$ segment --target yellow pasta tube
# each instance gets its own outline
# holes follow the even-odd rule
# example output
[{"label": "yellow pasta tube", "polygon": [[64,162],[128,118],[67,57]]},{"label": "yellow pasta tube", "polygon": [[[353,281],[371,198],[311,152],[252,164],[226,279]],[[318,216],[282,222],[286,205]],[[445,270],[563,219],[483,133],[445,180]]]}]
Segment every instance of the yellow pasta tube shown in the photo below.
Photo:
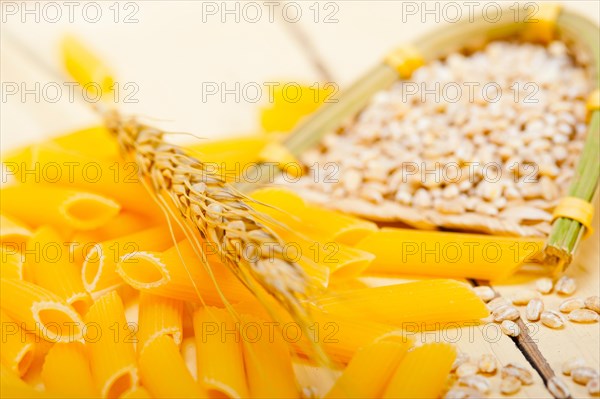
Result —
[{"label": "yellow pasta tube", "polygon": [[105,126],[101,125],[97,125],[78,130],[59,136],[52,138],[47,145],[56,145],[62,149],[86,156],[92,157],[97,159],[102,158],[113,160],[119,157],[119,150],[117,142]]},{"label": "yellow pasta tube", "polygon": [[472,234],[420,231],[408,229],[384,228],[379,231],[367,236],[357,244],[356,248],[372,253],[377,256],[365,273],[401,274],[458,278],[474,278],[488,280],[499,280],[511,274],[523,263],[540,252],[544,245],[544,240],[536,238],[524,238],[489,236]]},{"label": "yellow pasta tube", "polygon": [[[299,354],[305,356],[311,354],[306,351],[311,349],[311,343],[308,339],[322,346],[326,353],[333,359],[344,364],[348,363],[358,349],[375,341],[378,338],[397,329],[392,326],[368,320],[361,320],[351,315],[337,314],[329,314],[317,308],[312,308],[310,314],[312,323],[309,327],[314,337],[303,336],[303,339],[297,342],[291,342],[292,347]],[[234,305],[237,312],[248,314],[268,322],[273,322],[272,318],[263,305],[254,298],[249,301],[244,301]],[[272,302],[268,306],[272,313],[277,315],[276,323],[285,327],[289,323],[296,323],[276,303]],[[412,342],[411,338],[405,336],[405,340]]]},{"label": "yellow pasta tube", "polygon": [[[32,234],[31,230],[15,220],[4,215],[0,215],[0,242],[3,246],[8,245],[14,250],[20,250],[21,244],[27,241],[27,240]],[[4,209],[3,203],[0,208]]]},{"label": "yellow pasta tube", "polygon": [[17,251],[14,247],[0,247],[0,277],[4,278],[23,279],[23,257],[21,253]]},{"label": "yellow pasta tube", "polygon": [[97,194],[58,187],[54,185],[43,185],[19,184],[0,190],[2,197],[2,208],[4,212],[19,218],[32,226],[51,225],[59,229],[68,228],[82,230],[88,230],[97,228],[105,224],[117,215],[120,210],[120,205],[112,199]]},{"label": "yellow pasta tube", "polygon": [[82,338],[83,322],[75,309],[67,304],[55,294],[41,287],[27,281],[1,278],[0,283],[0,306],[11,318],[23,323],[27,332],[34,332],[39,336],[51,342],[68,342],[78,340]]},{"label": "yellow pasta tube", "polygon": [[2,363],[0,363],[0,397],[5,398],[22,398],[26,399],[39,398],[47,398],[52,396],[40,391],[38,391],[21,379]]},{"label": "yellow pasta tube", "polygon": [[141,291],[139,299],[139,313],[137,339],[138,337],[137,348],[138,354],[143,352],[144,348],[157,338],[163,335],[169,335],[178,346],[181,344],[183,336],[182,326],[183,310],[183,302],[171,298],[156,296]]},{"label": "yellow pasta tube", "polygon": [[409,399],[428,398],[435,398],[439,397],[446,383],[452,365],[457,354],[453,346],[443,343],[432,343],[415,348],[408,352],[395,371],[387,387],[383,396],[385,398],[405,398]]},{"label": "yellow pasta tube", "polygon": [[158,398],[198,398],[207,396],[193,378],[186,366],[177,346],[174,342],[171,337],[163,335],[157,338],[150,343],[140,355],[139,364],[142,383],[152,396]]},{"label": "yellow pasta tube", "polygon": [[45,358],[41,374],[42,380],[47,391],[64,397],[75,398],[98,398],[98,392],[94,384],[90,368],[89,360],[83,343],[78,342],[55,344],[49,351]]},{"label": "yellow pasta tube", "polygon": [[259,178],[257,164],[261,161],[260,156],[261,151],[270,143],[277,142],[283,138],[283,135],[276,135],[256,134],[254,135],[236,137],[218,140],[212,140],[193,144],[186,146],[187,149],[198,154],[198,158],[202,159],[207,168],[216,172],[224,179],[230,181],[239,181],[243,179],[248,181],[252,181]]},{"label": "yellow pasta tube", "polygon": [[70,132],[33,145],[23,147],[2,155],[2,162],[6,164],[8,171],[15,172],[14,168],[30,163],[34,155],[38,149],[44,147],[58,149],[71,152],[79,155],[111,160],[116,160],[119,156],[118,144],[104,125],[97,125]]},{"label": "yellow pasta tube", "polygon": [[292,360],[286,344],[283,339],[282,334],[277,331],[272,331],[271,327],[265,325],[263,321],[248,315],[242,315],[240,331],[247,379],[251,397],[264,398],[296,398],[300,396],[292,365]]},{"label": "yellow pasta tube", "polygon": [[35,353],[34,341],[29,334],[24,333],[17,322],[10,318],[0,308],[0,323],[2,330],[2,338],[0,356],[2,363],[18,376],[23,376],[29,368],[33,360]]},{"label": "yellow pasta tube", "polygon": [[145,388],[138,386],[137,386],[132,389],[124,393],[120,396],[120,399],[151,399],[151,397],[147,390]]},{"label": "yellow pasta tube", "polygon": [[[275,86],[273,93],[273,98],[269,106],[261,109],[261,125],[266,132],[286,132],[292,130],[303,117],[315,111],[323,102],[334,99],[336,89],[334,85],[316,88],[304,85],[298,87],[294,82],[294,89],[288,92],[289,86],[283,82]],[[290,96],[296,96],[299,100],[294,102],[290,101]]]},{"label": "yellow pasta tube", "polygon": [[84,336],[87,344],[92,373],[96,387],[103,398],[116,398],[137,385],[138,381],[138,372],[134,347],[135,337],[126,320],[122,301],[115,291],[111,291],[98,299],[90,308],[85,319],[88,327]]},{"label": "yellow pasta tube", "polygon": [[[316,255],[320,265],[327,267],[330,272],[332,281],[348,280],[357,277],[368,268],[371,263],[375,258],[374,254],[341,244],[331,242],[319,247],[319,253]],[[313,256],[315,253],[316,243],[313,243],[310,248]]]},{"label": "yellow pasta tube", "polygon": [[244,362],[240,340],[239,323],[236,323],[227,310],[213,307],[200,308],[194,315],[194,328],[197,351],[197,362],[198,380],[211,396],[235,398],[241,398],[248,397],[248,391],[244,367]]},{"label": "yellow pasta tube", "polygon": [[377,226],[372,222],[319,207],[306,204],[298,195],[289,190],[278,188],[268,188],[256,191],[251,194],[251,198],[261,203],[256,207],[279,222],[275,222],[275,228],[279,224],[289,231],[299,231],[304,236],[324,244],[334,242],[349,245],[353,245],[363,238],[377,231]]},{"label": "yellow pasta tube", "polygon": [[17,177],[18,181],[25,184],[44,182],[101,195],[115,200],[126,210],[142,214],[152,219],[156,219],[156,215],[163,216],[162,212],[141,183],[139,178],[137,164],[133,162],[126,162],[114,160],[100,159],[93,156],[87,156],[52,146],[39,146],[33,153],[30,161],[19,164],[10,164],[9,173]]},{"label": "yellow pasta tube", "polygon": [[411,346],[411,342],[398,337],[398,340],[380,340],[364,347],[357,351],[345,369],[343,373],[337,380],[331,390],[327,393],[326,398],[374,398],[381,397],[394,371]]},{"label": "yellow pasta tube", "polygon": [[139,251],[125,256],[117,265],[117,272],[127,284],[139,290],[153,294],[193,302],[200,302],[200,297],[209,304],[222,305],[222,300],[219,294],[219,289],[229,301],[234,302],[254,298],[248,290],[228,269],[220,260],[219,255],[207,255],[208,261],[215,279],[218,283],[218,289],[188,240],[184,240],[164,252]]},{"label": "yellow pasta tube", "polygon": [[88,50],[84,44],[74,36],[70,35],[64,37],[61,43],[61,53],[63,58],[63,62],[70,76],[74,78],[80,85],[88,91],[93,98],[97,96],[106,96],[112,93],[114,82],[111,71],[105,63],[92,52]]},{"label": "yellow pasta tube", "polygon": [[26,267],[34,283],[56,294],[81,314],[85,314],[91,302],[91,298],[84,288],[82,283],[81,274],[76,265],[70,261],[64,241],[52,228],[45,226],[38,229],[27,243],[27,252],[25,256]]},{"label": "yellow pasta tube", "polygon": [[149,229],[156,226],[156,221],[150,220],[146,217],[127,211],[121,211],[116,217],[112,219],[105,225],[98,229],[85,231],[76,231],[69,239],[71,254],[73,261],[78,264],[82,264],[85,258],[94,245],[105,241],[109,241],[119,237],[123,237]]},{"label": "yellow pasta tube", "polygon": [[84,240],[77,240],[78,235],[80,235],[89,241],[98,242],[107,241],[115,238],[133,234],[156,226],[157,222],[156,220],[150,219],[147,216],[129,211],[121,211],[118,215],[103,226],[97,229],[83,232],[77,232],[73,241],[80,242]]},{"label": "yellow pasta tube", "polygon": [[175,230],[172,236],[168,227],[163,226],[153,228],[93,245],[87,253],[82,266],[82,277],[84,286],[88,292],[92,292],[104,289],[122,282],[121,278],[116,271],[116,266],[120,261],[122,257],[137,251],[162,251],[172,246],[174,238],[176,240],[181,237],[181,233],[179,229]]},{"label": "yellow pasta tube", "polygon": [[323,310],[331,314],[342,315],[397,326],[407,331],[416,331],[431,328],[438,328],[457,327],[462,323],[469,321],[475,321],[488,316],[489,312],[485,305],[466,284],[453,280],[426,280],[423,281],[360,289],[341,292],[327,295],[318,299],[316,303]]}]

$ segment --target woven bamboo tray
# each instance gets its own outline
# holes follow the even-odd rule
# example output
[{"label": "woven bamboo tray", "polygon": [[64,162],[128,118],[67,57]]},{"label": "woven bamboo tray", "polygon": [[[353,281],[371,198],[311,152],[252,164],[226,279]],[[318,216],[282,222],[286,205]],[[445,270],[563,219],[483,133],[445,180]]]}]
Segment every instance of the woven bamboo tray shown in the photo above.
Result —
[{"label": "woven bamboo tray", "polygon": [[[294,130],[283,143],[281,153],[286,155],[286,159],[298,157],[304,152],[316,146],[327,133],[334,131],[359,113],[368,104],[375,93],[387,88],[399,79],[408,79],[414,70],[424,63],[443,58],[452,53],[459,52],[469,53],[481,49],[488,43],[495,40],[516,40],[524,42],[547,43],[553,40],[563,41],[574,54],[585,53],[590,62],[588,66],[590,85],[595,91],[590,92],[588,130],[584,149],[567,193],[567,198],[558,201],[550,233],[546,237],[546,246],[540,259],[542,263],[553,266],[558,270],[564,269],[571,261],[579,242],[589,229],[593,208],[590,203],[596,190],[600,171],[600,112],[598,108],[598,82],[600,63],[600,34],[598,26],[578,15],[550,4],[540,5],[535,21],[527,18],[525,7],[518,14],[521,19],[515,19],[515,13],[505,8],[499,20],[493,23],[487,22],[481,16],[471,21],[463,21],[428,34],[411,45],[405,45],[392,52],[379,64],[370,70],[342,94],[337,102],[324,105]],[[461,222],[459,217],[445,219],[441,222],[434,220],[410,219],[410,208],[406,208],[400,218],[414,228],[427,229],[442,227],[451,231],[475,231],[498,235],[524,236],[533,234],[525,227],[489,216],[483,216],[467,225]],[[386,221],[386,206],[371,205],[367,213],[360,216],[379,221]],[[350,209],[342,205],[333,207],[339,210],[352,213]],[[241,185],[242,189],[252,189],[247,185]]]}]

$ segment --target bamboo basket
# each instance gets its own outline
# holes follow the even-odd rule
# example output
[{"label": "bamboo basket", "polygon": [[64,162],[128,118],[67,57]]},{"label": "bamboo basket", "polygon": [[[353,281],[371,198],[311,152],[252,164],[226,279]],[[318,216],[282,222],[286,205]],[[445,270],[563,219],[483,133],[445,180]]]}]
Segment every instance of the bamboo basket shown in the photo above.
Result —
[{"label": "bamboo basket", "polygon": [[[584,51],[591,61],[589,73],[593,89],[588,104],[588,132],[583,150],[565,199],[558,203],[562,205],[560,214],[555,213],[550,234],[546,238],[546,245],[537,262],[561,272],[569,265],[583,236],[589,231],[593,212],[592,200],[597,187],[600,171],[600,112],[598,108],[598,78],[600,74],[600,33],[597,25],[574,13],[549,3],[541,4],[535,21],[527,20],[525,7],[518,13],[520,19],[515,18],[515,14],[505,8],[498,22],[488,23],[480,16],[472,21],[463,21],[425,35],[411,45],[405,45],[392,52],[380,63],[370,70],[360,79],[343,92],[337,102],[324,105],[295,128],[283,142],[279,152],[286,159],[294,159],[318,144],[325,135],[341,126],[344,122],[356,115],[367,105],[375,93],[390,86],[399,79],[408,79],[414,70],[424,63],[443,58],[454,52],[472,52],[480,49],[493,40],[517,40],[526,42],[547,43],[552,40],[564,41],[571,50]],[[244,191],[251,191],[256,186],[242,183],[239,188]]]}]

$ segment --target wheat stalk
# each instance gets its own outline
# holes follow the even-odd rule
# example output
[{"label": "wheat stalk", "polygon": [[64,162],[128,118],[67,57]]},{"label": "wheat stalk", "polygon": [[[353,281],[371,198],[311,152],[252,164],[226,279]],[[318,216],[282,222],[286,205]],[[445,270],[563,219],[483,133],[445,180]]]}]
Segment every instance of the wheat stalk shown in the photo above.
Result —
[{"label": "wheat stalk", "polygon": [[232,270],[255,294],[247,276],[251,276],[295,316],[300,316],[309,286],[309,277],[298,264],[288,261],[284,255],[282,240],[260,220],[266,220],[248,204],[248,199],[214,172],[209,172],[201,161],[187,154],[181,147],[167,142],[163,131],[143,124],[134,118],[124,118],[116,111],[105,112],[106,126],[116,137],[123,151],[134,158],[138,166],[141,177],[150,184],[153,194],[168,199],[168,203],[178,211],[184,224],[198,231],[205,240],[215,246],[219,255]]}]

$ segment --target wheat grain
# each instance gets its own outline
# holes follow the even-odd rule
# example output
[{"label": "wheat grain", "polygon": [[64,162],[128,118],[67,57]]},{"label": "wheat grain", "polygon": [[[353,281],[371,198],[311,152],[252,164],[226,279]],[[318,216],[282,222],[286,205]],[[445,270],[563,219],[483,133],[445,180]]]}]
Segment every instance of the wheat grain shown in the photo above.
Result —
[{"label": "wheat grain", "polygon": [[545,295],[551,293],[554,285],[553,280],[547,277],[544,277],[539,279],[536,282],[536,289],[541,293]]},{"label": "wheat grain", "polygon": [[491,354],[486,354],[482,355],[478,362],[478,364],[479,372],[487,374],[492,374],[496,373],[497,367],[497,362],[495,357]]},{"label": "wheat grain", "polygon": [[600,314],[600,297],[598,296],[590,296],[585,299],[585,307],[596,312]]},{"label": "wheat grain", "polygon": [[569,360],[562,364],[562,373],[565,375],[570,376],[573,369],[583,366],[585,366],[585,361],[584,359],[580,357],[576,357]]},{"label": "wheat grain", "polygon": [[514,363],[509,363],[502,369],[501,374],[501,378],[507,378],[511,376],[518,378],[524,385],[529,385],[533,384],[533,375],[529,370],[524,367]]},{"label": "wheat grain", "polygon": [[554,311],[550,310],[546,310],[541,313],[540,319],[543,324],[548,327],[555,329],[561,329],[564,325],[564,320],[560,314]]},{"label": "wheat grain", "polygon": [[586,386],[589,395],[592,396],[596,396],[600,395],[600,379],[597,377],[588,382]]},{"label": "wheat grain", "polygon": [[494,322],[500,323],[505,320],[510,320],[512,321],[517,320],[520,316],[518,309],[513,306],[509,305],[503,305],[494,310],[492,314]]},{"label": "wheat grain", "polygon": [[573,294],[577,288],[575,280],[573,278],[566,276],[562,276],[557,282],[555,286],[556,292],[559,294],[567,296]]},{"label": "wheat grain", "polygon": [[500,386],[500,392],[505,395],[512,395],[518,392],[521,388],[522,384],[521,380],[516,377],[512,376],[508,376],[502,379]]},{"label": "wheat grain", "polygon": [[590,367],[584,366],[574,368],[571,372],[571,376],[574,382],[579,383],[577,384],[585,385],[591,380],[598,378],[598,372],[594,369]]},{"label": "wheat grain", "polygon": [[570,321],[580,323],[594,323],[598,322],[599,316],[596,312],[588,309],[577,309],[568,314],[568,318]]},{"label": "wheat grain", "polygon": [[541,299],[537,298],[535,298],[530,301],[527,305],[526,310],[526,316],[529,321],[538,321],[544,309],[544,305]]},{"label": "wheat grain", "polygon": [[501,329],[503,333],[509,336],[513,337],[517,337],[520,333],[520,329],[518,325],[514,322],[510,320],[503,320],[501,324]]},{"label": "wheat grain", "polygon": [[571,298],[562,302],[559,306],[559,311],[563,313],[569,313],[575,310],[584,308],[585,307],[585,303],[583,299],[579,298]]}]

